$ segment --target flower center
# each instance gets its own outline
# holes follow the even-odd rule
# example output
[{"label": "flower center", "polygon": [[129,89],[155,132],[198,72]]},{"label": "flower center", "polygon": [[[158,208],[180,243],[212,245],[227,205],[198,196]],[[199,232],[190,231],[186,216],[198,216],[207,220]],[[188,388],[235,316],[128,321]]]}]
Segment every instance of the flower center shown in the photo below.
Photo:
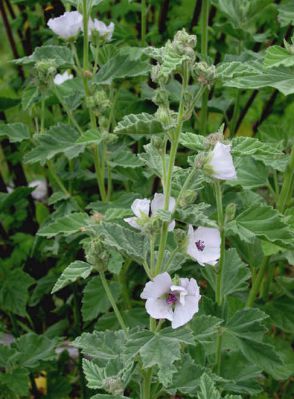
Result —
[{"label": "flower center", "polygon": [[175,294],[171,293],[170,292],[167,296],[166,300],[167,304],[172,305],[176,303],[177,301],[177,296]]},{"label": "flower center", "polygon": [[195,244],[198,250],[202,252],[205,248],[205,244],[204,241],[198,240]]}]

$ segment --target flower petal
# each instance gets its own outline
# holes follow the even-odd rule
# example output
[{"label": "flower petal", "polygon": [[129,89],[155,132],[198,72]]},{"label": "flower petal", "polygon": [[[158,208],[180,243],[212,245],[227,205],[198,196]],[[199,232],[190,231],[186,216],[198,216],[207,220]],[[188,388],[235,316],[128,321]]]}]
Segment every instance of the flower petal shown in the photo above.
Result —
[{"label": "flower petal", "polygon": [[[204,264],[215,265],[220,257],[220,251],[221,239],[219,230],[215,228],[202,227],[198,227],[194,232],[194,242],[195,252],[193,257],[202,265]],[[204,248],[202,251],[198,250],[195,243],[198,241],[204,242]]]},{"label": "flower petal", "polygon": [[198,260],[196,259],[197,253],[197,249],[195,243],[194,230],[191,224],[190,226],[189,224],[188,229],[188,237],[187,254],[190,255],[193,259]]},{"label": "flower petal", "polygon": [[75,37],[81,31],[83,22],[83,16],[77,11],[73,11],[69,12],[66,12],[62,15],[56,18],[50,18],[47,24],[52,31],[63,39],[67,39]]},{"label": "flower petal", "polygon": [[167,319],[171,321],[173,320],[173,313],[171,305],[168,304],[165,299],[147,299],[145,306],[146,310],[149,315],[155,319]]},{"label": "flower petal", "polygon": [[[164,209],[164,204],[165,198],[164,194],[160,193],[155,193],[153,200],[151,202],[151,213],[153,214],[158,210]],[[174,197],[170,197],[169,204],[169,212],[173,212],[175,209],[176,201]]]},{"label": "flower petal", "polygon": [[227,145],[217,142],[211,154],[211,158],[208,163],[211,167],[213,171],[213,177],[222,180],[231,180],[236,179],[236,172],[231,154],[231,146]]},{"label": "flower petal", "polygon": [[170,275],[166,272],[156,276],[153,281],[147,282],[143,291],[140,296],[143,299],[155,299],[159,298],[163,295],[168,293],[172,284],[172,281]]},{"label": "flower petal", "polygon": [[145,198],[146,199],[137,199],[132,203],[131,208],[135,216],[139,217],[139,218],[144,214],[147,216],[149,216],[150,206],[150,200]]},{"label": "flower petal", "polygon": [[176,225],[175,220],[171,220],[173,221],[169,224],[168,229],[169,232],[174,230],[175,226]]},{"label": "flower petal", "polygon": [[135,217],[131,217],[129,218],[124,218],[124,221],[134,228],[142,231],[142,227],[137,223],[137,218]]}]

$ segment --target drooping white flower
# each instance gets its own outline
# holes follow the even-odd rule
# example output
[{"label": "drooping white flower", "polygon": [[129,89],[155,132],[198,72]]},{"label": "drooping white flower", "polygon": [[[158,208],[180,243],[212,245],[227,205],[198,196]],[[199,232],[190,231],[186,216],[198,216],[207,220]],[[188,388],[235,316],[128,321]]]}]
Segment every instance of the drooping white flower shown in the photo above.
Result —
[{"label": "drooping white flower", "polygon": [[[138,221],[150,216],[154,216],[157,210],[164,209],[164,194],[155,193],[154,198],[151,202],[149,199],[136,199],[131,206],[131,208],[135,216],[135,217],[126,218],[123,220],[133,227],[139,230],[143,230],[141,225]],[[169,212],[173,212],[175,208],[176,202],[174,197],[170,197],[169,204]],[[168,231],[173,231],[175,227],[175,221],[173,220],[169,225]]]},{"label": "drooping white flower", "polygon": [[62,15],[56,18],[50,18],[47,24],[50,29],[57,35],[63,39],[66,40],[74,38],[78,35],[82,28],[83,22],[83,16],[77,11],[73,11],[69,12],[66,12]]},{"label": "drooping white flower", "polygon": [[206,264],[215,265],[220,257],[220,251],[221,239],[219,230],[216,228],[198,227],[195,231],[191,225],[189,225],[188,232],[188,240],[187,253],[202,266]]},{"label": "drooping white flower", "polygon": [[222,142],[217,142],[209,157],[207,164],[210,170],[213,177],[220,180],[231,180],[236,179],[236,172],[231,154],[231,146],[220,143]]},{"label": "drooping white flower", "polygon": [[45,180],[32,180],[28,185],[29,187],[34,188],[34,189],[31,194],[33,198],[39,201],[40,201],[44,200],[47,196],[48,192],[47,184]]},{"label": "drooping white flower", "polygon": [[172,322],[172,328],[177,328],[189,322],[198,311],[198,305],[201,297],[198,285],[195,279],[181,278],[180,277],[178,285],[174,285],[172,280],[169,274],[166,272],[156,276],[153,281],[147,283],[141,295],[141,299],[146,299],[146,303],[145,305],[147,313],[154,319],[166,319]]},{"label": "drooping white flower", "polygon": [[112,38],[115,26],[113,22],[111,22],[108,26],[103,22],[96,19],[93,20],[89,18],[88,29],[89,36],[96,32],[100,35],[98,36],[102,38],[107,42],[109,42]]},{"label": "drooping white flower", "polygon": [[65,71],[64,73],[60,74],[56,74],[54,78],[54,81],[55,85],[62,85],[65,81],[73,79],[73,75]]}]

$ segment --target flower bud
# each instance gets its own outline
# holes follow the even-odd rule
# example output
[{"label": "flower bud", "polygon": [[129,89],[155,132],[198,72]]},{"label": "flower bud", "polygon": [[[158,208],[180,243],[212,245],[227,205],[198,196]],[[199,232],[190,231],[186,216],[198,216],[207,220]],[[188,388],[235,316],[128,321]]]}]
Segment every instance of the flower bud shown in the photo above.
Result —
[{"label": "flower bud", "polygon": [[193,203],[194,203],[197,197],[197,194],[195,190],[186,190],[181,196],[179,202],[179,206],[183,208],[184,208]]},{"label": "flower bud", "polygon": [[35,71],[36,75],[39,85],[43,86],[43,85],[47,86],[54,77],[57,71],[57,66],[55,60],[51,59],[47,60],[41,60],[36,62],[35,67]]},{"label": "flower bud", "polygon": [[192,75],[201,85],[206,86],[209,88],[213,85],[216,77],[216,69],[214,65],[209,66],[206,62],[200,62],[195,64],[193,68]]},{"label": "flower bud", "polygon": [[84,245],[85,255],[87,262],[94,266],[95,269],[102,272],[107,270],[107,267],[110,256],[108,251],[100,240],[96,238],[90,241],[89,241]]},{"label": "flower bud", "polygon": [[162,137],[156,136],[152,136],[151,141],[151,145],[155,148],[160,152],[164,149],[164,139]]},{"label": "flower bud", "polygon": [[87,79],[91,79],[93,76],[92,72],[88,70],[84,70],[83,72],[83,76]]},{"label": "flower bud", "polygon": [[184,230],[180,229],[175,229],[174,232],[174,236],[177,246],[179,249],[180,252],[180,249],[185,249],[187,244],[187,234]]},{"label": "flower bud", "polygon": [[105,390],[113,395],[123,395],[124,391],[124,387],[123,383],[119,377],[113,376],[114,377],[109,377],[104,380],[104,388]]}]

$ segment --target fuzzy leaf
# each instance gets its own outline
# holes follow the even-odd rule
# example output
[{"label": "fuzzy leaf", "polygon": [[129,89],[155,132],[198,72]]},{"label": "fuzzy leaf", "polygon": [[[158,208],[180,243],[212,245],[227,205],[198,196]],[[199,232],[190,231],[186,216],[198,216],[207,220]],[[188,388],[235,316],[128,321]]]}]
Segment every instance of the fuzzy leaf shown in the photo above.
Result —
[{"label": "fuzzy leaf", "polygon": [[198,399],[221,399],[221,396],[219,392],[215,387],[213,380],[205,373],[204,373],[200,379],[200,391],[198,395]]},{"label": "fuzzy leaf", "polygon": [[92,266],[86,262],[80,261],[74,261],[68,266],[66,268],[61,275],[55,284],[51,292],[52,294],[63,288],[69,284],[74,282],[78,279],[81,278],[85,279],[90,275],[92,270]]},{"label": "fuzzy leaf", "polygon": [[49,46],[36,47],[32,55],[25,57],[19,59],[14,62],[17,64],[21,64],[23,65],[35,63],[43,60],[45,61],[52,60],[55,62],[55,66],[58,67],[62,66],[67,67],[73,66],[74,64],[72,53],[69,48],[64,46],[60,46],[48,45]]},{"label": "fuzzy leaf", "polygon": [[[95,319],[98,315],[107,311],[111,306],[111,305],[107,297],[100,278],[101,277],[97,276],[91,278],[88,282],[85,288],[83,293],[82,306],[82,315],[84,321],[89,321]],[[120,295],[119,286],[117,282],[111,282],[109,285],[114,298],[117,301]]]},{"label": "fuzzy leaf", "polygon": [[142,234],[138,232],[123,227],[117,224],[109,223],[101,223],[100,227],[101,227],[100,231],[103,242],[108,246],[117,250],[136,260],[143,261],[146,257],[148,245],[148,241],[146,237]]},{"label": "fuzzy leaf", "polygon": [[62,234],[66,236],[80,232],[89,227],[90,221],[89,216],[85,213],[74,213],[58,218],[52,222],[40,228],[37,234],[40,236],[44,236],[49,238],[57,235]]},{"label": "fuzzy leaf", "polygon": [[252,156],[253,158],[256,156],[267,156],[272,159],[275,157],[283,157],[284,155],[279,146],[268,143],[263,142],[255,138],[245,137],[235,137],[232,141],[232,155],[243,157],[242,156],[248,157],[246,156]]},{"label": "fuzzy leaf", "polygon": [[203,344],[211,342],[211,341],[214,337],[223,321],[220,319],[214,316],[201,315],[199,316],[196,315],[191,322],[190,325],[194,335],[197,341]]},{"label": "fuzzy leaf", "polygon": [[281,66],[289,67],[294,66],[294,54],[289,53],[285,48],[276,45],[269,47],[266,51],[266,52],[264,60],[264,66],[268,68],[277,67],[283,65]]},{"label": "fuzzy leaf", "polygon": [[114,133],[120,134],[139,135],[147,135],[158,134],[163,133],[164,130],[162,124],[156,119],[154,115],[146,113],[139,114],[131,114],[124,117],[117,125],[114,130]]},{"label": "fuzzy leaf", "polygon": [[206,148],[205,137],[203,136],[188,132],[186,132],[181,134],[180,138],[180,142],[183,146],[195,151],[199,152],[200,151],[204,151]]},{"label": "fuzzy leaf", "polygon": [[52,127],[45,132],[45,133],[38,136],[37,145],[34,149],[27,153],[24,159],[26,163],[44,162],[51,159],[57,155],[64,154],[68,159],[72,159],[78,156],[84,149],[83,145],[76,144],[79,134],[73,127],[65,124],[59,124]]},{"label": "fuzzy leaf", "polygon": [[92,389],[102,389],[104,385],[104,381],[106,377],[104,368],[99,367],[98,365],[91,361],[86,359],[83,359],[83,371],[85,375],[87,382],[87,386]]},{"label": "fuzzy leaf", "polygon": [[294,25],[294,4],[292,0],[288,0],[280,4],[277,5],[278,13],[278,19],[279,21],[281,26],[284,27],[290,24]]},{"label": "fuzzy leaf", "polygon": [[[29,397],[29,371],[23,368],[16,368],[12,370],[6,370],[5,373],[1,371],[0,378],[0,386],[2,392],[6,388],[11,394],[18,395],[15,397]],[[13,398],[16,396],[10,396]],[[7,398],[8,399],[8,395]]]},{"label": "fuzzy leaf", "polygon": [[283,220],[278,211],[269,206],[258,206],[254,205],[238,215],[234,221],[228,223],[227,228],[228,232],[236,234],[243,240],[250,243],[256,236],[263,239],[281,246],[281,247],[292,248],[294,247],[293,233]]},{"label": "fuzzy leaf", "polygon": [[85,132],[78,138],[76,142],[77,144],[86,145],[97,144],[101,143],[103,139],[102,136],[101,132],[97,129],[90,129]]},{"label": "fuzzy leaf", "polygon": [[0,124],[0,137],[4,136],[8,137],[9,141],[12,143],[20,142],[24,140],[28,140],[30,137],[30,135],[28,127],[22,123],[13,123],[9,124]]}]

